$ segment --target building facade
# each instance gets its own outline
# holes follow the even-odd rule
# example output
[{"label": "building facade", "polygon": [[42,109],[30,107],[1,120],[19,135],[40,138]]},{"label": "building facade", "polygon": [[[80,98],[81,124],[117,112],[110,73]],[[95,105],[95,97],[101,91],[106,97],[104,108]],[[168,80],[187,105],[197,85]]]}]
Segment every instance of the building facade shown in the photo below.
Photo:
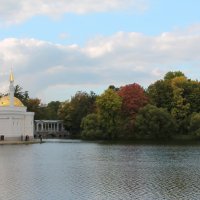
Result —
[{"label": "building facade", "polygon": [[12,72],[11,71],[10,77],[10,81],[9,94],[0,98],[0,140],[29,140],[33,139],[34,135],[34,113],[32,112],[27,112],[27,109],[23,104],[18,98],[14,97],[14,77]]}]

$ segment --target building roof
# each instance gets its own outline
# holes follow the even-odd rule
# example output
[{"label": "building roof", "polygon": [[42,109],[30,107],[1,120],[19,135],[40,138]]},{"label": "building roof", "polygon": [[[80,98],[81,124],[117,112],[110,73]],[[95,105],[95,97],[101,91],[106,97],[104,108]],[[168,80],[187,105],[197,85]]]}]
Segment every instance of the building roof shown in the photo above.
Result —
[{"label": "building roof", "polygon": [[[4,97],[0,98],[0,107],[3,106],[10,106],[10,96],[2,96]],[[17,107],[24,107],[23,103],[18,99],[19,98],[14,97],[14,106]]]}]

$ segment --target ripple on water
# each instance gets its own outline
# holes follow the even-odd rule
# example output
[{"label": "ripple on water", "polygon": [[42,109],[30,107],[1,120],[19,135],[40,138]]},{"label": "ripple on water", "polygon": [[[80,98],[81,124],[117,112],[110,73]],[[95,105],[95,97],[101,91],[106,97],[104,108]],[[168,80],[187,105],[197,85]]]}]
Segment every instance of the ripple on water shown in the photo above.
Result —
[{"label": "ripple on water", "polygon": [[56,140],[55,142],[31,145],[24,145],[0,146],[0,199],[13,200],[67,200],[106,200],[159,199],[184,199],[200,199],[200,152],[200,146],[189,146],[129,145],[107,145],[91,143],[85,143],[80,141],[72,142],[74,141],[58,143]]}]

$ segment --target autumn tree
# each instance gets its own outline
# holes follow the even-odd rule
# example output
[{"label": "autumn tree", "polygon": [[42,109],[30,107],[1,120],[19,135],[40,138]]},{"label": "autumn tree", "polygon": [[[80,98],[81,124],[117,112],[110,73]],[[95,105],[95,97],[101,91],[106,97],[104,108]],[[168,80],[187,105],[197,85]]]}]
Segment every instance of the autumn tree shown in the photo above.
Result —
[{"label": "autumn tree", "polygon": [[187,82],[187,81],[186,77],[182,76],[178,77],[174,77],[176,78],[172,79],[171,83],[173,90],[173,107],[171,111],[172,116],[175,118],[179,128],[179,133],[184,134],[187,132],[187,120],[190,113],[190,105],[187,100],[183,95],[184,91],[184,86]]},{"label": "autumn tree", "polygon": [[135,84],[131,84],[120,87],[119,91],[118,92],[119,95],[122,99],[122,111],[125,116],[129,116],[133,118],[134,118],[136,114],[139,110],[139,109],[147,104],[148,100],[148,99],[146,95],[143,88],[138,84],[134,83]]},{"label": "autumn tree", "polygon": [[107,89],[103,94],[98,97],[97,97],[96,101],[98,112],[99,116],[100,114],[100,119],[102,123],[102,130],[105,135],[105,138],[109,139],[113,139],[117,138],[118,132],[118,125],[121,107],[122,103],[122,99],[121,98],[115,90],[111,89]]},{"label": "autumn tree", "polygon": [[122,99],[122,103],[121,112],[122,116],[121,121],[122,119],[121,127],[120,131],[121,129],[120,137],[124,138],[128,138],[133,137],[134,122],[135,120],[136,114],[138,113],[139,109],[146,105],[148,101],[148,99],[143,88],[138,84],[137,83],[133,83],[133,84],[126,85],[121,87],[120,88],[118,92],[119,95]]},{"label": "autumn tree", "polygon": [[172,80],[177,77],[184,77],[186,78],[184,74],[180,71],[173,71],[175,72],[169,71],[171,72],[166,73],[163,80],[159,80],[149,86],[147,90],[147,94],[149,98],[151,104],[156,105],[154,106],[165,108],[166,108],[170,113],[173,106],[173,96],[174,96],[172,84]]}]

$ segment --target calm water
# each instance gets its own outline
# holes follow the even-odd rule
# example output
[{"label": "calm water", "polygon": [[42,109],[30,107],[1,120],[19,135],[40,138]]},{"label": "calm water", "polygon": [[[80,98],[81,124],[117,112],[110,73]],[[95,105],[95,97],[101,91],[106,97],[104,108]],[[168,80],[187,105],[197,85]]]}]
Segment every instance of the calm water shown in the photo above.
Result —
[{"label": "calm water", "polygon": [[106,200],[165,199],[182,199],[200,199],[200,145],[187,145],[183,146],[179,145],[109,145],[76,141],[69,141],[60,143],[57,141],[41,144],[0,146],[0,199],[11,200]]}]

